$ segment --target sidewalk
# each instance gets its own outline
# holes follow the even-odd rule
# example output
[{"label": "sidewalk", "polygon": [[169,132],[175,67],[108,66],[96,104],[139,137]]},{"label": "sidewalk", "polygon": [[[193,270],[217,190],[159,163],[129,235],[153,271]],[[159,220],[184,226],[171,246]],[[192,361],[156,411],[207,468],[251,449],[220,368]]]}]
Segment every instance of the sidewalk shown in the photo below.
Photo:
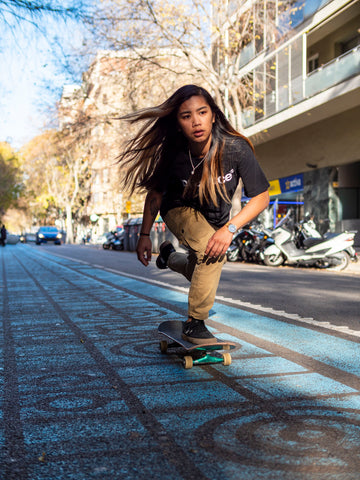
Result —
[{"label": "sidewalk", "polygon": [[360,275],[360,255],[358,255],[359,260],[357,261],[359,262],[351,262],[347,268],[348,269],[344,270],[344,273],[350,273]]},{"label": "sidewalk", "polygon": [[177,355],[161,355],[156,328],[161,321],[183,318],[187,307],[186,294],[140,281],[75,261],[50,255],[46,250],[17,245],[0,249],[0,309],[2,316],[0,375],[2,390],[0,437],[3,448],[0,454],[0,480],[7,480],[174,480],[357,480],[359,473],[360,423],[360,345],[357,338],[352,341],[294,324],[290,324],[216,303],[209,325],[215,334],[238,343],[231,366],[204,366],[185,371]]},{"label": "sidewalk", "polygon": [[349,266],[347,268],[344,272],[347,273],[352,273],[360,275],[360,248],[356,248],[357,257],[358,261],[356,262],[350,262]]}]

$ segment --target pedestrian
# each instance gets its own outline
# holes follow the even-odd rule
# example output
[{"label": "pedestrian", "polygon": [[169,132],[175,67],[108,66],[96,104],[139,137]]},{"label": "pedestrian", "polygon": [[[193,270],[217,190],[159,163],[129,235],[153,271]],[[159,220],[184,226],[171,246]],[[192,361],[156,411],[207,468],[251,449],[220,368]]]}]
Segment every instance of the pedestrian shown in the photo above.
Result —
[{"label": "pedestrian", "polygon": [[[269,204],[268,182],[254,155],[254,150],[249,140],[234,129],[209,93],[204,88],[194,85],[186,85],[179,89],[163,103],[153,108],[147,108],[123,117],[131,122],[146,121],[136,136],[129,141],[118,160],[125,170],[123,182],[132,194],[136,190],[147,192],[143,212],[143,221],[137,248],[137,258],[147,267],[151,259],[152,247],[150,231],[159,212],[169,229],[186,249],[188,253],[177,252],[170,241],[162,242],[156,264],[159,269],[168,268],[182,274],[191,282],[188,297],[188,317],[183,323],[182,338],[196,344],[206,343],[213,336],[205,324],[214,302],[223,264],[226,259],[226,253],[235,232],[260,214]],[[251,199],[242,210],[230,219],[231,201],[241,178],[245,193]]]},{"label": "pedestrian", "polygon": [[5,246],[6,242],[7,235],[7,231],[4,224],[3,224],[1,228],[0,235],[0,242],[3,247]]}]

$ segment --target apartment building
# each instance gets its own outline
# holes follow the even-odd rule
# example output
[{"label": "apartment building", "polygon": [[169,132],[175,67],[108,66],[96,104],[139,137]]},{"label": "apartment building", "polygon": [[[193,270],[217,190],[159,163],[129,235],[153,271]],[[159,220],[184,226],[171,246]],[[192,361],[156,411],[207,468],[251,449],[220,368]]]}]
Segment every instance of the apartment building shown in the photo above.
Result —
[{"label": "apartment building", "polygon": [[[124,121],[120,121],[119,117],[133,111],[162,102],[174,91],[185,83],[193,83],[197,80],[192,72],[179,75],[176,70],[187,72],[187,61],[182,52],[163,48],[147,52],[143,51],[143,60],[131,51],[99,51],[88,69],[83,75],[82,85],[64,87],[59,112],[61,126],[76,122],[82,115],[86,120],[87,135],[85,139],[89,153],[91,169],[91,192],[87,210],[88,224],[83,226],[84,234],[91,230],[92,238],[113,230],[129,217],[141,216],[144,196],[134,195],[130,198],[120,187],[120,179],[121,173],[116,162],[122,146],[137,130],[138,126],[133,127]],[[146,61],[147,56],[153,61]]]},{"label": "apartment building", "polygon": [[331,230],[360,229],[360,2],[341,0],[264,0],[243,2],[228,0],[227,5],[234,21],[242,20],[240,15],[235,16],[236,9],[261,11],[261,15],[253,15],[254,23],[250,23],[249,33],[240,55],[238,78],[252,82],[253,90],[247,104],[243,105],[242,122],[244,134],[250,138],[255,145],[258,158],[271,182],[271,196],[278,212],[282,213],[291,205],[298,209],[299,216],[305,211],[310,211],[318,222],[329,218]]}]

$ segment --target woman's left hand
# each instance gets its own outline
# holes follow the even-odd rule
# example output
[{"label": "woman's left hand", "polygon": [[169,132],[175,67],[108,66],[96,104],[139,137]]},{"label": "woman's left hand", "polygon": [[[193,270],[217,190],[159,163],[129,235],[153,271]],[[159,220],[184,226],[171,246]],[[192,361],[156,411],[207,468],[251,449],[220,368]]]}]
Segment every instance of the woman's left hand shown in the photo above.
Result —
[{"label": "woman's left hand", "polygon": [[227,228],[222,227],[214,233],[212,237],[209,240],[205,251],[205,255],[209,257],[216,258],[226,254],[226,252],[233,238],[233,233],[229,232]]}]

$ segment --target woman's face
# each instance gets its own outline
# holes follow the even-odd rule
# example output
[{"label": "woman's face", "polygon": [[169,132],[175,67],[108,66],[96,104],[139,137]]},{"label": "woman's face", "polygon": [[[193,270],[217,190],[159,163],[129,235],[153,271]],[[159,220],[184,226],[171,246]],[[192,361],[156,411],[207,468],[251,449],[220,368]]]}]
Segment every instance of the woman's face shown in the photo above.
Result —
[{"label": "woman's face", "polygon": [[212,127],[215,120],[215,115],[203,96],[192,96],[191,98],[181,104],[177,113],[177,118],[178,124],[183,133],[188,140],[190,145],[195,151],[202,150],[197,153],[204,153],[210,148]]}]

